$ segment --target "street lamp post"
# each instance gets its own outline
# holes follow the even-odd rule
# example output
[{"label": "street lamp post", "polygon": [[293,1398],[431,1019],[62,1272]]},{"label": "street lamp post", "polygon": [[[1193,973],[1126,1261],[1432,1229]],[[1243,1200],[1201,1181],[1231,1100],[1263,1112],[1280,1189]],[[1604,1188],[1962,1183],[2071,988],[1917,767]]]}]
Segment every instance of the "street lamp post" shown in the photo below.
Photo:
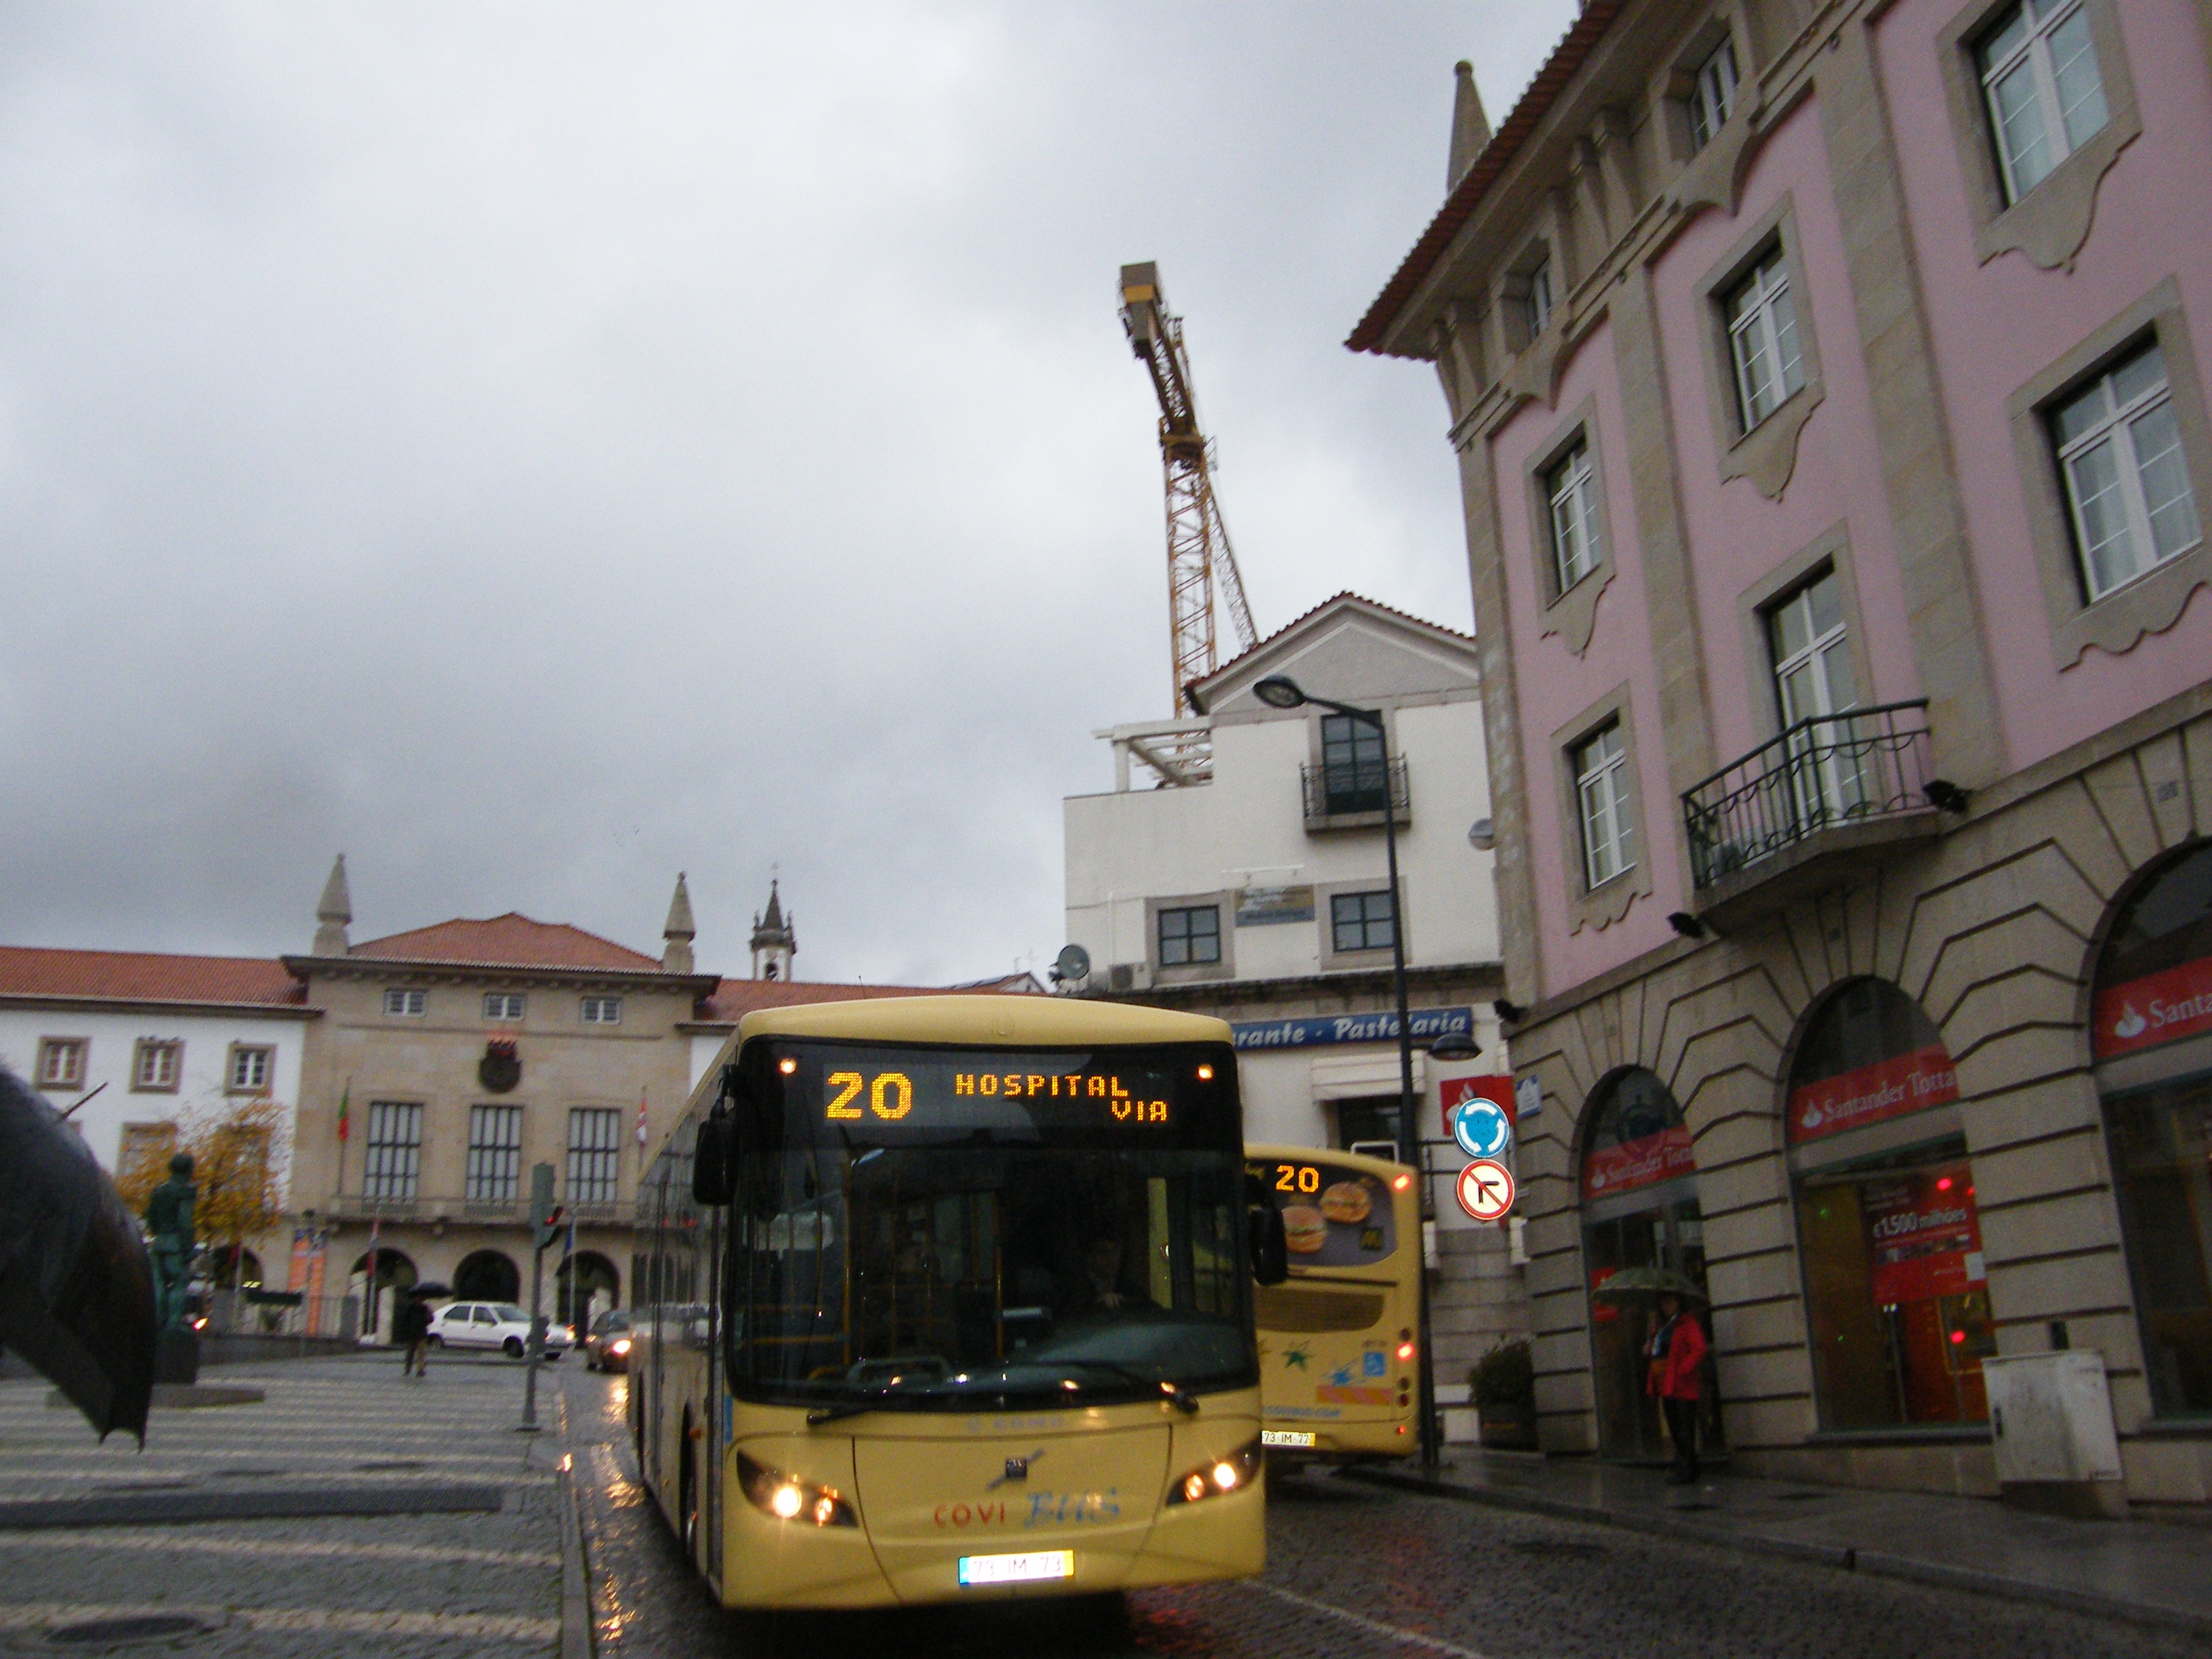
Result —
[{"label": "street lamp post", "polygon": [[1419,1453],[1424,1468],[1436,1469],[1441,1462],[1437,1432],[1425,1237],[1431,1194],[1421,1152],[1413,1075],[1408,993],[1400,898],[1395,805],[1388,732],[1383,714],[1309,695],[1292,678],[1279,675],[1261,679],[1253,688],[1255,696],[1271,707],[1286,710],[1310,703],[1372,726],[1382,748],[1383,821],[1388,879],[1391,899],[1393,981],[1396,1011],[1401,1088],[1397,1133],[1401,1157],[1421,1173],[1423,1235],[1418,1320],[1418,1381]]}]

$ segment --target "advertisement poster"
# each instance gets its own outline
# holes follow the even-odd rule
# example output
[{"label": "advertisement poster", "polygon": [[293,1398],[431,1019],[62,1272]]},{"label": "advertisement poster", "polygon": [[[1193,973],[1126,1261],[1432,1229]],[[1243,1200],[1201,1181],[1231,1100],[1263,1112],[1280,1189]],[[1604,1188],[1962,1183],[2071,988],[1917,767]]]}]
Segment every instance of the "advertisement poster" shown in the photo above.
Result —
[{"label": "advertisement poster", "polygon": [[1787,1139],[1793,1143],[1814,1139],[1958,1099],[1956,1072],[1945,1047],[1938,1043],[1792,1090],[1787,1107]]},{"label": "advertisement poster", "polygon": [[1866,1229],[1871,1299],[1879,1307],[1960,1294],[1986,1280],[1969,1165],[1960,1163],[1868,1180],[1860,1186],[1861,1207]]},{"label": "advertisement poster", "polygon": [[1692,1135],[1686,1126],[1677,1125],[1655,1134],[1589,1152],[1583,1159],[1582,1186],[1585,1199],[1638,1188],[1694,1173],[1696,1165]]},{"label": "advertisement poster", "polygon": [[2093,1018],[2093,1048],[2097,1059],[2109,1058],[2212,1030],[2212,958],[2201,958],[2154,975],[2125,982],[2099,993]]}]

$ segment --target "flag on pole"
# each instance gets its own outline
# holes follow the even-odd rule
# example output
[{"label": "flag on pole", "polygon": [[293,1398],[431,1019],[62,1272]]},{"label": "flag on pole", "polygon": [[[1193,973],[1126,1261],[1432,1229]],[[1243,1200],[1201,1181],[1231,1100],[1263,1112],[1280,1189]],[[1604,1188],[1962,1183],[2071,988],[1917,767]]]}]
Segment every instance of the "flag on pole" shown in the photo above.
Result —
[{"label": "flag on pole", "polygon": [[647,1091],[641,1088],[640,1102],[635,1120],[635,1137],[637,1144],[641,1147],[647,1144]]},{"label": "flag on pole", "polygon": [[342,1100],[337,1120],[337,1138],[342,1144],[349,1139],[349,1099],[350,1080],[349,1077],[342,1095]]}]

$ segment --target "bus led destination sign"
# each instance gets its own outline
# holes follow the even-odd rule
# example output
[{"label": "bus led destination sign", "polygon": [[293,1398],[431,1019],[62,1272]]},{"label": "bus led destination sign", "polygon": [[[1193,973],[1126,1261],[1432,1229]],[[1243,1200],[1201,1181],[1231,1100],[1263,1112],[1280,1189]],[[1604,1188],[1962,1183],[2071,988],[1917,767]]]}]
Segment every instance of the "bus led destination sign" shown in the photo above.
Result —
[{"label": "bus led destination sign", "polygon": [[[1074,1125],[1170,1125],[1175,1120],[1173,1081],[1154,1071],[1063,1072],[967,1069],[914,1055],[897,1067],[827,1069],[821,1074],[820,1120],[827,1123],[893,1125],[918,1127],[987,1122],[1010,1103],[1024,1121]],[[1199,1066],[1196,1079],[1201,1085],[1212,1081],[1213,1066]],[[793,1059],[781,1063],[793,1077],[799,1068]]]}]

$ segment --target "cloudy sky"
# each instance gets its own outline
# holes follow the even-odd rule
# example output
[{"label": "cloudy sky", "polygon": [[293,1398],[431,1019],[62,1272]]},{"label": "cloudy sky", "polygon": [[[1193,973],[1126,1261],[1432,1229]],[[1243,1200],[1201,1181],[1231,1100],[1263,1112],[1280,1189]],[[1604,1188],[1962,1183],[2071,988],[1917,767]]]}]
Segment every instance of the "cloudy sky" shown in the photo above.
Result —
[{"label": "cloudy sky", "polygon": [[802,977],[933,983],[1047,963],[1061,941],[1060,797],[1111,787],[1110,756],[1092,729],[1170,713],[1156,406],[1115,322],[1117,265],[1152,258],[1187,327],[1226,515],[1263,633],[1346,586],[1461,628],[1470,613],[1442,399],[1426,368],[1348,355],[1340,343],[1441,201],[1455,59],[1470,58],[1495,120],[1571,19],[1573,3],[931,4],[12,6],[0,13],[0,942],[254,953],[305,949],[331,855],[349,854],[356,938],[514,908],[653,949],[675,872],[690,872],[702,967],[734,970],[774,868],[799,921]]}]

